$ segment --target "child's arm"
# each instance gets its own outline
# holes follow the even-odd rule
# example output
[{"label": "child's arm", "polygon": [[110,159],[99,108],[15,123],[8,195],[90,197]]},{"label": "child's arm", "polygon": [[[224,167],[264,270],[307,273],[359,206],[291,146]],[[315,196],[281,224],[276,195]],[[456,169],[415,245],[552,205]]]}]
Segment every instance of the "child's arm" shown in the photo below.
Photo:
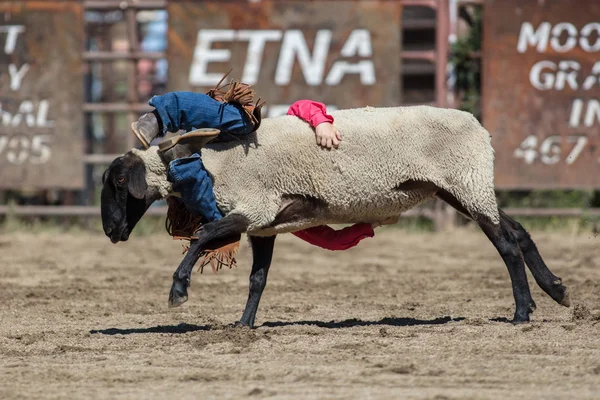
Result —
[{"label": "child's arm", "polygon": [[356,246],[362,239],[375,236],[371,224],[365,223],[361,223],[337,230],[325,225],[294,232],[292,234],[309,243],[329,250],[344,250]]},{"label": "child's arm", "polygon": [[295,116],[302,119],[307,122],[315,129],[315,133],[317,144],[330,149],[332,147],[337,148],[342,139],[340,132],[333,126],[334,118],[326,112],[326,106],[322,103],[310,100],[299,100],[291,105],[287,114]]},{"label": "child's arm", "polygon": [[345,250],[355,246],[363,239],[374,236],[374,228],[383,225],[392,224],[398,222],[399,217],[393,217],[382,221],[373,223],[359,223],[339,230],[335,230],[330,227],[325,225],[294,232],[292,234],[309,243],[329,250]]},{"label": "child's arm", "polygon": [[[293,232],[294,235],[311,244],[330,250],[344,250],[356,246],[362,239],[374,236],[374,227],[397,222],[399,218],[392,218],[383,221],[370,224],[366,223],[360,223],[336,231],[328,226],[319,226],[300,231]],[[309,100],[300,100],[292,104],[288,110],[287,114],[295,116],[302,119],[310,124],[315,130],[317,144],[329,148],[333,147],[337,148],[342,139],[340,134],[337,129],[333,126],[334,118],[326,112],[326,106],[322,103]]]}]

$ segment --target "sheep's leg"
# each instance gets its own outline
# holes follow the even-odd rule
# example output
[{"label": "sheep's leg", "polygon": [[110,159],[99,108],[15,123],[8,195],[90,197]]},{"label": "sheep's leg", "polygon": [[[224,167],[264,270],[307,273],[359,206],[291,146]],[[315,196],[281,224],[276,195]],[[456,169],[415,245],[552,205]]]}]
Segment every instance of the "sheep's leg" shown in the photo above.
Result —
[{"label": "sheep's leg", "polygon": [[522,225],[507,215],[500,209],[501,224],[505,225],[507,230],[514,236],[518,244],[524,259],[538,285],[553,299],[558,303],[566,307],[570,307],[570,299],[567,289],[562,283],[562,279],[553,274],[547,267],[529,234],[522,226]]},{"label": "sheep's leg", "polygon": [[271,264],[274,245],[276,236],[268,237],[250,237],[250,241],[253,254],[253,261],[252,270],[250,275],[249,294],[245,309],[241,318],[235,325],[253,327],[256,314],[262,293],[266,285],[268,272]]},{"label": "sheep's leg", "polygon": [[[554,275],[548,268],[542,258],[535,244],[528,233],[522,226],[522,225],[507,215],[500,209],[498,209],[502,226],[508,232],[515,238],[526,264],[537,283],[546,293],[558,303],[566,307],[570,306],[570,301],[567,289],[562,283],[562,279]],[[457,199],[444,190],[439,190],[437,196],[449,204],[467,217],[472,219],[470,212],[463,207]]]},{"label": "sheep's leg", "polygon": [[475,218],[483,231],[496,248],[504,261],[508,269],[512,284],[516,308],[512,323],[529,322],[529,314],[535,310],[536,306],[531,296],[526,274],[524,261],[518,244],[515,238],[500,224],[494,224],[485,217]]},{"label": "sheep's leg", "polygon": [[516,307],[513,323],[525,322],[529,321],[529,315],[535,310],[536,306],[531,296],[526,274],[522,253],[517,240],[509,231],[505,223],[501,220],[499,224],[492,223],[487,216],[475,214],[467,209],[453,196],[445,190],[440,190],[435,194],[466,216],[475,220],[486,235],[496,248],[506,265],[511,279]]},{"label": "sheep's leg", "polygon": [[213,240],[226,238],[234,235],[238,235],[246,231],[248,224],[246,218],[240,215],[234,214],[229,214],[222,219],[205,224],[196,234],[199,238],[190,243],[190,247],[184,258],[173,275],[173,281],[171,290],[169,296],[169,307],[176,307],[188,300],[187,289],[190,285],[191,279],[191,274],[194,266],[206,245]]}]

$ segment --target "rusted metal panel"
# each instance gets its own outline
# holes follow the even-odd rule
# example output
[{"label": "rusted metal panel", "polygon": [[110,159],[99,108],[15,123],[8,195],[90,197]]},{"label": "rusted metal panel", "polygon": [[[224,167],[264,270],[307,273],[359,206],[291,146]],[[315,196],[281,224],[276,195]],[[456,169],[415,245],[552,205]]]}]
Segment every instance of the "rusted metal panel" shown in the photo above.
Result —
[{"label": "rusted metal panel", "polygon": [[169,1],[169,40],[168,49],[169,71],[169,89],[205,92],[213,87],[229,69],[233,68],[232,77],[254,85],[259,96],[268,101],[263,115],[272,116],[284,113],[293,101],[308,98],[324,102],[330,109],[339,108],[398,105],[401,99],[400,51],[401,47],[401,3],[396,1],[329,1],[307,2],[285,0],[281,1],[263,1],[258,2],[238,1]]},{"label": "rusted metal panel", "polygon": [[75,189],[83,187],[83,125],[81,107],[83,99],[83,85],[81,57],[83,42],[82,6],[76,2],[42,1],[12,1],[0,1],[0,14],[3,18],[0,27],[0,189],[19,189],[58,188]]},{"label": "rusted metal panel", "polygon": [[600,188],[600,117],[600,3],[596,0],[578,0],[576,5],[570,0],[537,1],[505,0],[486,0],[484,14],[482,112],[484,126],[492,133],[492,142],[496,150],[496,182],[499,188]]}]

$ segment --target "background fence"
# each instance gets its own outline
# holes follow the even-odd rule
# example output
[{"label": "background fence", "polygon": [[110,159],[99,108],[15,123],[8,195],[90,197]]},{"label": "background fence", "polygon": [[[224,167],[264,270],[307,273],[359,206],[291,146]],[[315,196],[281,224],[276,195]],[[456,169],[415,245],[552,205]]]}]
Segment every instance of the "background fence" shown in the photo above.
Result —
[{"label": "background fence", "polygon": [[[583,189],[591,193],[598,187],[596,175],[590,171],[597,163],[594,153],[600,112],[598,84],[593,81],[600,72],[593,60],[600,47],[595,20],[600,20],[600,10],[593,2],[575,12],[566,0],[549,5],[511,1],[408,0],[388,1],[200,1],[166,0],[0,1],[4,21],[0,34],[5,40],[2,60],[0,151],[0,213],[21,216],[98,216],[100,176],[108,163],[135,145],[129,124],[151,108],[145,103],[152,95],[171,90],[205,90],[232,65],[236,75],[257,86],[257,91],[269,102],[265,112],[268,116],[280,114],[294,99],[310,97],[326,102],[331,108],[370,105],[423,104],[467,109],[479,117],[492,134],[497,159],[496,178],[501,189],[521,191],[500,193],[505,206],[520,203],[513,200],[533,189]],[[584,207],[508,207],[508,214],[526,216],[599,216],[600,209]],[[455,212],[439,201],[405,214],[433,219],[438,228],[452,226],[456,220]],[[164,215],[165,208],[152,206],[149,214]],[[596,196],[589,193],[587,205],[594,205]],[[43,29],[60,32],[56,35],[44,35]]]}]

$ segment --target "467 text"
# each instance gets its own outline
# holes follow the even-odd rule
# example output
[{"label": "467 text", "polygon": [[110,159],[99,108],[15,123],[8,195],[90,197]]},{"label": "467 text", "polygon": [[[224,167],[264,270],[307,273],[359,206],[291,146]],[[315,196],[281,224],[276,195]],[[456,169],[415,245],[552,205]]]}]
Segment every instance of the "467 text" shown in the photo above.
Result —
[{"label": "467 text", "polygon": [[[527,137],[513,153],[516,158],[522,158],[526,164],[532,164],[538,160],[544,164],[549,165],[553,165],[563,161],[568,165],[573,164],[581,154],[588,142],[588,138],[584,135],[571,135],[564,138],[559,135],[550,136],[544,139],[540,139],[533,135]],[[568,155],[562,160],[563,149],[566,145],[568,148]]]}]

